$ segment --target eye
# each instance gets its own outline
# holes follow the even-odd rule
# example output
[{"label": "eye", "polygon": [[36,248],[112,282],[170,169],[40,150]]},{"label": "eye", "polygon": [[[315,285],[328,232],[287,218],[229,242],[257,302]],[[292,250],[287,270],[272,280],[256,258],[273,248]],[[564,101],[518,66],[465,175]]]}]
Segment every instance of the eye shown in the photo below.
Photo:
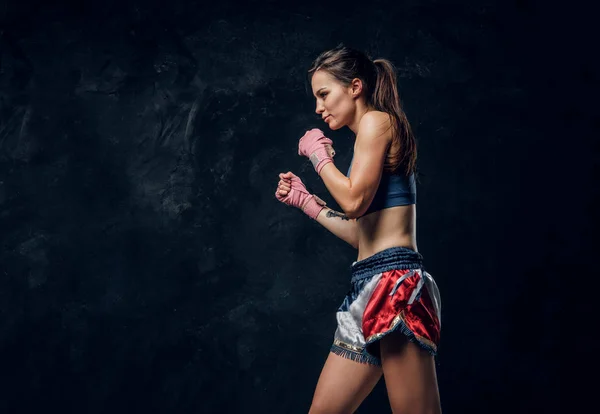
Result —
[{"label": "eye", "polygon": [[324,92],[323,93],[322,92],[320,96],[322,97],[320,98],[326,98],[324,97],[328,94]]}]

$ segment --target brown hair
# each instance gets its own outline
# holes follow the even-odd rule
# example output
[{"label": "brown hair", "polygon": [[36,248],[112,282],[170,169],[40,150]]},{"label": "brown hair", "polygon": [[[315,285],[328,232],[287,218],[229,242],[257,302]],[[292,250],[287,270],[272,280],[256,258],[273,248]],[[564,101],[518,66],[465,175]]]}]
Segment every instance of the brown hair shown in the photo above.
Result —
[{"label": "brown hair", "polygon": [[390,149],[395,148],[386,158],[383,170],[392,173],[397,173],[402,169],[407,176],[416,170],[416,161],[417,155],[416,142],[409,123],[401,105],[397,87],[396,70],[392,63],[386,59],[377,59],[373,61],[365,54],[359,51],[340,44],[335,48],[321,53],[314,61],[308,72],[310,78],[318,69],[328,73],[345,86],[349,86],[354,78],[359,78],[362,82],[367,104],[379,111],[385,112],[391,116],[392,142]]}]

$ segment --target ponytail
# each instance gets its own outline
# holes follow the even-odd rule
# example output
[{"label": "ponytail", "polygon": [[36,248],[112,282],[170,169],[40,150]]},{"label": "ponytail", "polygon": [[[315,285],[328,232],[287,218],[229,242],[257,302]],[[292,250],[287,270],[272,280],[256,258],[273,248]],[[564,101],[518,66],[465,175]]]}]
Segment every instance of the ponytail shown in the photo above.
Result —
[{"label": "ponytail", "polygon": [[375,109],[389,114],[392,121],[392,143],[390,146],[390,152],[384,165],[384,170],[392,173],[396,173],[402,170],[407,176],[415,171],[416,167],[417,150],[415,138],[407,118],[401,107],[397,86],[396,72],[394,67],[390,61],[386,59],[377,59],[373,61],[377,72],[377,78],[371,103]]}]

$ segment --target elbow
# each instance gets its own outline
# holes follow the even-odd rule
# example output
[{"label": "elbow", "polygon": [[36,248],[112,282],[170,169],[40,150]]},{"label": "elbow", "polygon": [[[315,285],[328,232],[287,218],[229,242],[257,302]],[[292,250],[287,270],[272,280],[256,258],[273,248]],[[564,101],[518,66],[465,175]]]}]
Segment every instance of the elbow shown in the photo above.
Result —
[{"label": "elbow", "polygon": [[344,212],[346,216],[350,219],[356,219],[361,216],[360,215],[357,210],[345,210]]},{"label": "elbow", "polygon": [[351,212],[347,211],[345,211],[345,214],[347,218],[351,219],[355,219],[359,217],[360,216],[358,216]]},{"label": "elbow", "polygon": [[349,219],[356,219],[362,216],[366,210],[363,206],[362,200],[359,200],[359,201],[349,205],[344,208],[344,212]]}]

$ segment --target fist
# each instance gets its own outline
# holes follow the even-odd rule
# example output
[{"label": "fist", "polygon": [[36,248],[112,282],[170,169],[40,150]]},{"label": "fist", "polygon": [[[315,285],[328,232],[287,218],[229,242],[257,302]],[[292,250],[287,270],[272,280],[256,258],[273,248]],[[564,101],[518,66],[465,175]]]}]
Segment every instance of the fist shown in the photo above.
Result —
[{"label": "fist", "polygon": [[325,147],[327,150],[329,156],[332,157],[336,154],[332,146],[333,143],[331,139],[325,137],[323,132],[319,128],[315,128],[306,132],[299,141],[298,154],[310,157],[315,150]]},{"label": "fist", "polygon": [[291,173],[287,172],[289,173],[280,173],[279,175],[280,181],[279,181],[276,195],[278,195],[283,198],[284,197],[286,197],[289,193],[291,189]]},{"label": "fist", "polygon": [[299,208],[313,219],[316,219],[319,213],[326,204],[325,202],[315,195],[309,193],[300,178],[290,172],[284,174],[280,172],[279,176],[280,180],[278,184],[278,188],[275,194],[276,198],[281,202],[287,205]]},{"label": "fist", "polygon": [[332,141],[328,138],[326,138],[321,130],[316,128],[308,131],[305,134],[299,141],[298,154],[308,157],[315,169],[319,174],[324,165],[333,161],[332,157],[336,154],[332,146]]}]

